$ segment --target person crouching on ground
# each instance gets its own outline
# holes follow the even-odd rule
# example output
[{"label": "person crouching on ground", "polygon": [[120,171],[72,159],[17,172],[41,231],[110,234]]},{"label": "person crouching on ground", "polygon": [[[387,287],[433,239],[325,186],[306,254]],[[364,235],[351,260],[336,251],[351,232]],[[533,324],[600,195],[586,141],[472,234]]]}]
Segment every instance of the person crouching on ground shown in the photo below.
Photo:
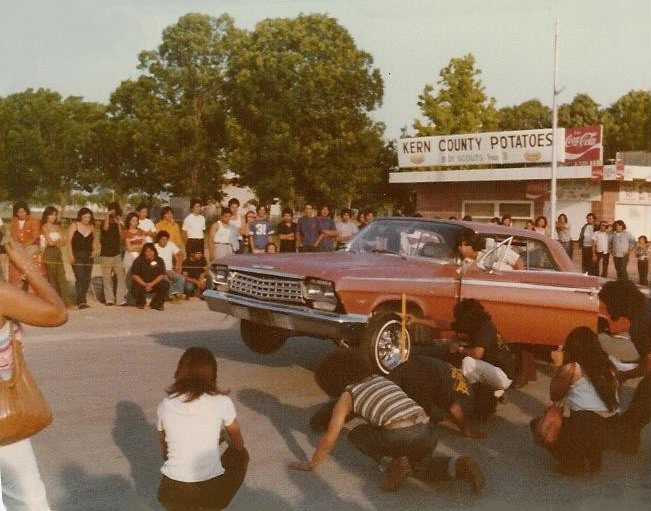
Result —
[{"label": "person crouching on ground", "polygon": [[453,312],[455,321],[452,325],[453,331],[467,337],[467,346],[458,345],[451,348],[463,357],[462,362],[462,368],[465,378],[472,384],[480,383],[495,391],[498,397],[511,385],[515,371],[515,360],[507,345],[502,340],[490,316],[485,310],[479,301],[472,299],[464,299],[454,306]]},{"label": "person crouching on ground", "polygon": [[332,398],[338,397],[327,430],[310,460],[305,462],[294,462],[290,464],[290,469],[312,471],[332,450],[349,414],[355,414],[368,422],[354,428],[348,435],[349,440],[362,452],[372,458],[379,464],[384,456],[392,457],[381,489],[395,492],[414,468],[420,476],[424,471],[428,480],[437,478],[444,479],[451,476],[471,480],[477,492],[482,488],[483,478],[478,473],[478,467],[468,458],[450,458],[432,455],[437,442],[431,427],[429,418],[424,409],[406,395],[400,387],[385,377],[374,374],[368,361],[358,354],[345,350],[337,350],[323,359],[315,373],[315,378],[319,386]]},{"label": "person crouching on ground", "polygon": [[[483,433],[470,427],[468,423],[468,418],[473,416],[475,399],[472,387],[466,380],[461,370],[441,359],[425,355],[416,355],[395,367],[386,377],[397,384],[406,394],[420,405],[428,414],[433,422],[444,419],[446,415],[457,425],[464,436],[475,438],[485,438]],[[321,432],[326,430],[336,401],[332,401],[319,409],[310,420],[310,424],[313,431]]]},{"label": "person crouching on ground", "polygon": [[184,292],[187,299],[193,298],[197,292],[201,298],[203,292],[207,286],[207,268],[208,264],[204,256],[203,250],[198,248],[189,253],[189,257],[182,262],[182,272],[185,279]]},{"label": "person crouching on ground", "polygon": [[[639,358],[632,368],[627,370],[620,370],[617,375],[618,379],[622,383],[631,379],[642,378],[637,386],[630,404],[626,411],[622,413],[620,419],[622,450],[634,454],[639,448],[642,429],[651,421],[651,318],[649,301],[631,280],[608,281],[599,292],[600,310],[605,316],[610,326],[610,331],[614,334],[627,323],[629,336],[638,354]],[[628,321],[622,322],[622,317]]]},{"label": "person crouching on ground", "polygon": [[[162,477],[158,493],[159,502],[170,511],[218,510],[227,507],[239,489],[246,475],[249,459],[237,419],[234,404],[217,386],[217,363],[211,352],[205,348],[191,347],[185,351],[180,360],[174,376],[174,383],[165,391],[168,395],[158,407],[158,429],[160,433],[161,451],[164,463],[161,469]],[[221,457],[219,447],[222,428],[226,429],[230,445]]]},{"label": "person crouching on ground", "polygon": [[149,307],[161,311],[164,309],[164,301],[169,289],[169,282],[167,281],[164,261],[158,255],[156,249],[153,243],[146,243],[143,248],[140,254],[133,263],[131,270],[132,283],[131,288],[131,293],[135,300],[136,306],[142,310],[146,305],[146,293],[154,293],[154,296]]},{"label": "person crouching on ground", "polygon": [[[615,366],[601,346],[596,334],[589,327],[577,327],[570,333],[563,348],[564,362],[550,382],[550,399],[556,403],[564,399],[570,411],[569,417],[563,417],[558,441],[547,447],[560,463],[558,471],[569,474],[578,474],[586,472],[598,472],[601,467],[602,455],[608,435],[616,421],[615,416],[618,410],[618,385]],[[535,419],[530,423],[536,442],[540,443],[539,429],[540,419]]]}]

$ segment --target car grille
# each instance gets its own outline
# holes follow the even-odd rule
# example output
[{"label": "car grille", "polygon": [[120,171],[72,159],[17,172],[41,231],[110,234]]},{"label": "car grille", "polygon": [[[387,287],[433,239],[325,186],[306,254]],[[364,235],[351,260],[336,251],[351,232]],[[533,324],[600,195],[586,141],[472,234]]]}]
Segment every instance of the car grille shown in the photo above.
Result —
[{"label": "car grille", "polygon": [[239,272],[231,272],[229,279],[229,288],[230,292],[242,295],[270,301],[295,303],[300,304],[304,303],[302,284],[300,280],[291,279],[282,277]]}]

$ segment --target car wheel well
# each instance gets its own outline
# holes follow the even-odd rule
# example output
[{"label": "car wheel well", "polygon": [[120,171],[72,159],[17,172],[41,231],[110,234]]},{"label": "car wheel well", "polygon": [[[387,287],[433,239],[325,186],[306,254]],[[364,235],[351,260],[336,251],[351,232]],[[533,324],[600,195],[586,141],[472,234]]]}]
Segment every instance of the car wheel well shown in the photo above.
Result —
[{"label": "car wheel well", "polygon": [[[378,315],[376,314],[387,312],[400,313],[402,309],[402,305],[401,301],[397,300],[390,301],[384,302],[377,307],[372,313],[373,316]],[[414,302],[407,301],[407,313],[411,315],[416,316],[423,317],[423,312],[420,306]]]}]

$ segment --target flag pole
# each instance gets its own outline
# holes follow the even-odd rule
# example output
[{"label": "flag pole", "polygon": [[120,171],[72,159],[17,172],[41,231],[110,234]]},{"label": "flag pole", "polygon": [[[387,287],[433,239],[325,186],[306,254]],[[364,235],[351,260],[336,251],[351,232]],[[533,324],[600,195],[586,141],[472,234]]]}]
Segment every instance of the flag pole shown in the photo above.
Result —
[{"label": "flag pole", "polygon": [[557,16],[555,24],[554,49],[553,97],[552,106],[552,151],[551,174],[550,207],[550,217],[549,225],[553,226],[550,233],[553,239],[557,239],[557,233],[555,228],[557,204],[557,161],[558,157],[557,152],[558,144],[557,140],[558,134],[558,120],[557,97],[560,92],[558,89],[558,65],[559,43],[559,20]]}]

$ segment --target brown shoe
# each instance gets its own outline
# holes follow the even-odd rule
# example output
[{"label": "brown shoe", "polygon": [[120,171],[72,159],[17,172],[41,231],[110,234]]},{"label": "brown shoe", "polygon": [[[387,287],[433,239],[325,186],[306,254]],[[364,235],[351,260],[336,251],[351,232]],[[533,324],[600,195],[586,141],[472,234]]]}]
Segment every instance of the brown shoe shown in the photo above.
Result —
[{"label": "brown shoe", "polygon": [[477,462],[473,459],[469,457],[463,456],[456,461],[455,472],[456,478],[471,483],[474,493],[480,493],[485,484],[485,478]]},{"label": "brown shoe", "polygon": [[393,457],[387,469],[386,476],[381,486],[383,491],[392,492],[397,490],[405,479],[411,474],[411,468],[408,459],[405,457]]}]

